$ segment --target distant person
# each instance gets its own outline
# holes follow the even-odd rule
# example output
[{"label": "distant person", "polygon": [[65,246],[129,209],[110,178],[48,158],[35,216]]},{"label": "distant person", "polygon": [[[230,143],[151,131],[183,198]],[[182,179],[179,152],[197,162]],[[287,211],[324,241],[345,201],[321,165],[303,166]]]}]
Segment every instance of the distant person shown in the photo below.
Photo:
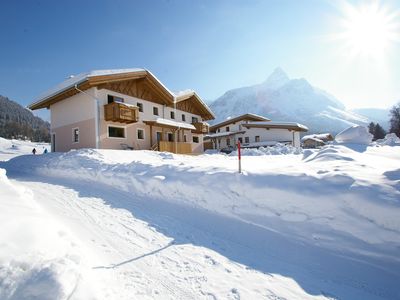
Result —
[{"label": "distant person", "polygon": [[37,149],[33,148],[32,153],[34,156],[36,154],[36,150]]},{"label": "distant person", "polygon": [[47,147],[46,149],[45,147],[43,154],[49,153],[48,152]]}]

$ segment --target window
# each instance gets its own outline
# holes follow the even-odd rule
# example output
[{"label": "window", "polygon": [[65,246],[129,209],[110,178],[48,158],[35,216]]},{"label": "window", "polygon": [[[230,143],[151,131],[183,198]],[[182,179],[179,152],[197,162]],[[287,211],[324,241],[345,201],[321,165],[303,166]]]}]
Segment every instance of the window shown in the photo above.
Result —
[{"label": "window", "polygon": [[227,146],[230,146],[230,138],[226,138],[226,142]]},{"label": "window", "polygon": [[143,103],[139,103],[138,101],[137,106],[139,108],[139,112],[143,112]]},{"label": "window", "polygon": [[239,137],[238,140],[240,143],[241,145],[243,142],[243,141],[242,137]]},{"label": "window", "polygon": [[159,107],[153,107],[153,115],[157,115],[158,116],[159,115],[158,108]]},{"label": "window", "polygon": [[186,121],[186,117],[185,114],[182,114],[182,121],[186,122],[184,121]]},{"label": "window", "polygon": [[183,137],[185,143],[186,141],[187,143],[187,137],[186,133]]},{"label": "window", "polygon": [[218,129],[217,131],[219,134],[220,130],[220,129]]},{"label": "window", "polygon": [[171,119],[175,119],[175,112],[173,111],[171,111],[170,114]]},{"label": "window", "polygon": [[137,138],[141,140],[145,139],[144,138],[144,130],[142,129],[137,129]]},{"label": "window", "polygon": [[250,141],[249,137],[245,137],[245,143],[249,143],[250,142],[249,139]]},{"label": "window", "polygon": [[260,136],[255,136],[255,142],[260,142]]},{"label": "window", "polygon": [[237,126],[239,127],[239,130],[242,130],[242,125]]},{"label": "window", "polygon": [[226,132],[229,132],[230,130],[229,126],[226,127]]},{"label": "window", "polygon": [[108,137],[117,138],[125,138],[125,128],[121,127],[117,127],[109,126],[108,129]]},{"label": "window", "polygon": [[108,104],[112,103],[113,102],[118,102],[123,103],[124,101],[124,99],[123,98],[111,95],[108,95]]},{"label": "window", "polygon": [[78,143],[79,141],[79,128],[74,128],[73,131],[73,141],[74,143]]},{"label": "window", "polygon": [[199,143],[199,137],[197,136],[193,136],[193,143]]},{"label": "window", "polygon": [[198,118],[196,117],[192,117],[192,123],[198,123]]},{"label": "window", "polygon": [[168,133],[168,140],[169,142],[173,142],[174,141],[173,134],[174,133]]}]

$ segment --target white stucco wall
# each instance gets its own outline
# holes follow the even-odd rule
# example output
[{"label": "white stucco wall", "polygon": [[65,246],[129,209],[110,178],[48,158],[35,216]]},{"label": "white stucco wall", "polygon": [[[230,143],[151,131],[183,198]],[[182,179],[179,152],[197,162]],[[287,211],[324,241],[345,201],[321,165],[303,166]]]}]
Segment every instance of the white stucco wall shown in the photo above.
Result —
[{"label": "white stucco wall", "polygon": [[88,94],[79,93],[69,98],[51,105],[50,107],[51,115],[51,127],[52,129],[68,125],[74,123],[85,121],[91,119],[95,117],[94,103],[94,99],[86,94],[94,95],[95,91],[95,88],[91,88],[84,92]]},{"label": "white stucco wall", "polygon": [[[88,95],[95,95],[95,89],[91,88],[84,93],[79,93],[69,98],[51,105],[50,107],[51,131],[52,136],[55,135],[55,151],[68,151],[72,149],[85,148],[92,148],[96,147],[95,130],[95,100]],[[79,128],[79,142],[73,142],[73,131],[75,128]]]},{"label": "white stucco wall", "polygon": [[260,136],[260,142],[291,142],[295,147],[300,147],[300,132],[286,129],[272,128],[268,129],[264,128],[247,128],[243,125],[248,121],[242,120],[235,123],[231,123],[223,126],[217,129],[217,133],[227,132],[226,127],[229,127],[229,132],[241,131],[245,131],[245,133],[240,133],[226,137],[222,137],[217,139],[217,149],[222,149],[228,147],[227,142],[228,138],[230,141],[230,146],[235,146],[239,138],[242,138],[243,143],[246,144],[245,139],[247,136],[249,139],[249,143],[256,143],[255,137]]},{"label": "white stucco wall", "polygon": [[[125,144],[136,149],[150,149],[150,127],[142,121],[150,121],[159,118],[163,118],[189,124],[192,124],[192,117],[196,117],[198,121],[202,121],[202,117],[197,115],[176,109],[175,119],[171,119],[171,115],[170,112],[175,110],[173,108],[142,99],[130,96],[105,89],[95,91],[98,99],[99,99],[99,110],[100,114],[99,118],[100,136],[100,148],[119,149],[121,148],[121,144]],[[139,112],[139,121],[132,124],[123,124],[115,122],[108,122],[104,120],[104,105],[107,104],[108,99],[108,95],[111,95],[123,98],[125,103],[133,105],[137,105],[138,102],[143,104],[143,112]],[[193,152],[198,153],[203,152],[203,135],[195,134],[188,130],[184,130],[184,135],[185,133],[188,142],[192,143]],[[108,125],[119,127],[124,127],[126,131],[126,138],[108,138]],[[171,129],[164,128],[153,126],[152,131],[152,144],[156,143],[157,139],[157,132],[162,132],[164,140],[167,140],[168,133],[173,133]],[[137,139],[137,128],[145,129],[145,139],[141,140]],[[193,143],[193,136],[199,136],[199,143]],[[153,107],[157,107],[159,115],[158,116],[153,114]],[[181,132],[179,139],[180,142],[183,142],[183,133]],[[186,121],[182,121],[182,114],[186,116]]]}]

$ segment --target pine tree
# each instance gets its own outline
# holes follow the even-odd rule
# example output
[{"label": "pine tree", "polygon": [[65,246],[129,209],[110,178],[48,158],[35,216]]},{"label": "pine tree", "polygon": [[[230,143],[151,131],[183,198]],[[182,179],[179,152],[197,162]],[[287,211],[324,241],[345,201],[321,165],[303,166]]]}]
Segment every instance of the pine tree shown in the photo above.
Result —
[{"label": "pine tree", "polygon": [[400,103],[396,104],[398,105],[393,106],[390,112],[391,119],[390,120],[390,133],[395,133],[399,138],[400,136]]},{"label": "pine tree", "polygon": [[383,139],[385,137],[386,133],[386,132],[379,124],[378,122],[375,126],[373,136],[374,134],[374,138],[372,139],[376,140],[379,139]]},{"label": "pine tree", "polygon": [[371,122],[368,127],[369,131],[369,134],[370,132],[373,136],[374,135],[375,129],[375,124],[372,122]]}]

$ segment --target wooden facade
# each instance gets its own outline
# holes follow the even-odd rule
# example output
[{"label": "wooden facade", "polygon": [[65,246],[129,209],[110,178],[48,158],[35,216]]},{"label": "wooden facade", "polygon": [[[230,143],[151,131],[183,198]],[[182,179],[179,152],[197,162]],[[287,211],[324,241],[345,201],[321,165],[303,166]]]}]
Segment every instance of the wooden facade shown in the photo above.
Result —
[{"label": "wooden facade", "polygon": [[192,152],[192,147],[190,143],[179,142],[159,141],[158,144],[158,151],[164,152],[163,151],[181,154],[191,154]]},{"label": "wooden facade", "polygon": [[110,121],[124,123],[129,124],[137,122],[139,119],[139,112],[138,107],[130,106],[128,106],[122,103],[117,102],[113,102],[108,104],[104,105],[104,118],[106,121]]},{"label": "wooden facade", "polygon": [[209,125],[205,122],[195,122],[197,123],[192,123],[192,125],[194,125],[196,129],[192,132],[200,134],[205,134],[209,132]]}]

